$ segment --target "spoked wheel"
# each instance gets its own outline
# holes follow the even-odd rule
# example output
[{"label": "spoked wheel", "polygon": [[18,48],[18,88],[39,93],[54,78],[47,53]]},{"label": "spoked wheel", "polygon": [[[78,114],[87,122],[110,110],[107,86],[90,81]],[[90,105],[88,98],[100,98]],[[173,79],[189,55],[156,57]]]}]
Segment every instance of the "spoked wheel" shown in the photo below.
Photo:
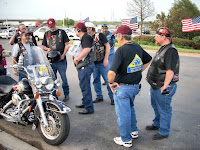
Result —
[{"label": "spoked wheel", "polygon": [[43,123],[40,122],[38,130],[40,134],[44,141],[48,143],[49,144],[54,145],[58,145],[65,141],[67,139],[70,129],[70,125],[69,118],[67,114],[61,114],[53,111],[49,111],[45,113],[47,114],[46,115],[48,123],[48,127],[45,127]]}]

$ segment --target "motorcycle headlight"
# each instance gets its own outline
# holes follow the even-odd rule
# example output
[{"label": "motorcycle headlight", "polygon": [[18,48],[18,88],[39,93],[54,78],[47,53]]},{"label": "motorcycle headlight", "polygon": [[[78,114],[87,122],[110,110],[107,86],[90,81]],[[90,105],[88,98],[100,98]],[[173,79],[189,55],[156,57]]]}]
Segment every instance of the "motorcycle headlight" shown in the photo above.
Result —
[{"label": "motorcycle headlight", "polygon": [[42,89],[42,85],[41,81],[36,81],[36,87],[40,89],[41,87]]},{"label": "motorcycle headlight", "polygon": [[45,86],[47,90],[52,90],[54,87],[54,82],[52,78],[47,78],[46,81],[46,85]]}]

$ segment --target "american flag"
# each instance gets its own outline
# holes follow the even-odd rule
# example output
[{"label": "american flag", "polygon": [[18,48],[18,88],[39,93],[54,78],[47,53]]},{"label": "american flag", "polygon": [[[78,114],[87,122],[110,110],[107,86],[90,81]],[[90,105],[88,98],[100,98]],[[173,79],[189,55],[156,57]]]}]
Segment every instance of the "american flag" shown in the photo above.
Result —
[{"label": "american flag", "polygon": [[185,32],[189,32],[196,31],[200,30],[200,16],[196,16],[198,17],[186,19],[182,19],[182,31]]},{"label": "american flag", "polygon": [[90,20],[88,16],[87,18],[86,18],[83,20],[79,20],[79,22],[84,22],[82,23],[90,22]]},{"label": "american flag", "polygon": [[138,28],[138,26],[137,17],[133,17],[135,18],[127,19],[122,19],[121,22],[122,20],[122,25],[127,25],[128,26],[133,30],[139,29]]}]

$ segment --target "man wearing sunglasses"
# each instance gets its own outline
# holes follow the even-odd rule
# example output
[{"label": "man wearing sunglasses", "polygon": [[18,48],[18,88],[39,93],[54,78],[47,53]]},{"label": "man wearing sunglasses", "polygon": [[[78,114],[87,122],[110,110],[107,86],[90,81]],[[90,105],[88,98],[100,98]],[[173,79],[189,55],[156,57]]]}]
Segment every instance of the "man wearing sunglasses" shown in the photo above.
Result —
[{"label": "man wearing sunglasses", "polygon": [[[26,30],[23,32],[21,32],[20,37],[21,40],[17,43],[19,44],[15,44],[12,50],[12,65],[16,64],[17,62],[18,64],[19,59],[21,54],[23,54],[23,56],[28,57],[28,61],[30,62],[34,61],[32,59],[31,51],[31,47],[33,43],[30,43],[29,41],[31,36],[30,33],[29,34]],[[19,76],[19,81],[20,81],[24,78],[26,77],[25,72],[23,70],[19,70],[19,71],[16,69],[14,69],[14,74],[17,76]],[[28,56],[25,56],[26,55]]]},{"label": "man wearing sunglasses", "polygon": [[171,33],[169,29],[165,27],[162,27],[157,29],[155,37],[156,42],[161,45],[154,58],[153,59],[148,71],[147,76],[147,80],[148,82],[151,86],[150,90],[151,100],[151,104],[154,110],[155,116],[154,120],[152,125],[146,126],[146,130],[158,130],[158,134],[157,132],[152,138],[154,140],[160,140],[168,137],[168,136],[170,132],[170,128],[172,113],[172,109],[171,104],[172,98],[176,91],[177,86],[176,83],[179,79],[179,56],[177,50],[172,42]]}]

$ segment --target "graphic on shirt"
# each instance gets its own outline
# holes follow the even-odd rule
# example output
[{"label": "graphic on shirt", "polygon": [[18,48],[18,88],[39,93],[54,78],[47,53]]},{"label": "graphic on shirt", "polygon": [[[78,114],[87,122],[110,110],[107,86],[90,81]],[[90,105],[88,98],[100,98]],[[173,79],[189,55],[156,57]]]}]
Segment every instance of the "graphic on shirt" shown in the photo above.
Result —
[{"label": "graphic on shirt", "polygon": [[140,57],[136,54],[134,59],[133,60],[129,65],[127,68],[127,73],[132,73],[142,70],[143,66],[143,63]]}]

